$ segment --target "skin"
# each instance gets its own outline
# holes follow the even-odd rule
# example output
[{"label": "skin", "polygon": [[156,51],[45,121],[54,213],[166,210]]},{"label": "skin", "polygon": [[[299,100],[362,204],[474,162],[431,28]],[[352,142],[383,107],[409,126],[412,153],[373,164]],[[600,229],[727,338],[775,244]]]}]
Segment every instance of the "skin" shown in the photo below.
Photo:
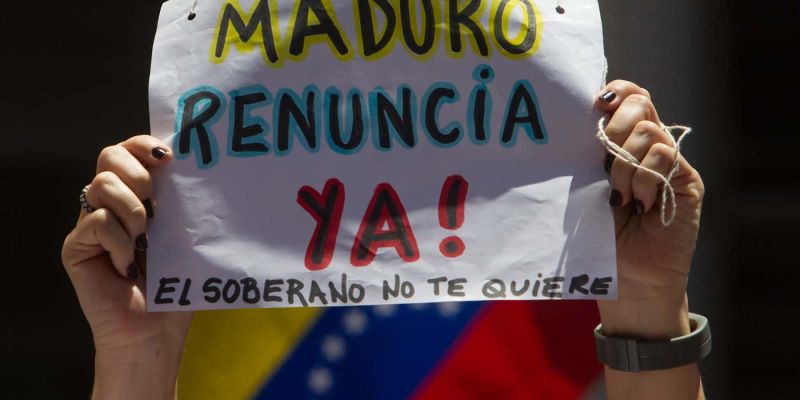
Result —
[{"label": "skin", "polygon": [[[62,260],[92,331],[96,349],[94,399],[173,399],[176,395],[176,381],[185,339],[193,314],[189,312],[146,313],[144,294],[144,245],[139,237],[145,233],[148,220],[142,199],[152,199],[153,185],[149,170],[163,166],[172,160],[172,152],[165,143],[143,134],[104,149],[98,158],[97,173],[87,194],[87,202],[97,209],[91,213],[82,211],[75,228],[66,238],[62,251]],[[604,334],[637,336],[649,340],[663,340],[689,333],[687,287],[688,274],[698,231],[704,187],[699,174],[680,156],[680,169],[672,181],[677,198],[678,216],[669,227],[662,227],[659,214],[660,181],[618,160],[614,161],[609,173],[612,189],[618,191],[620,199],[614,210],[616,227],[619,287],[619,300],[598,302]],[[609,137],[639,159],[643,165],[666,175],[675,160],[667,133],[661,130],[658,115],[647,91],[628,81],[614,81],[601,91],[596,106],[611,116],[606,129]],[[698,368],[695,364],[663,371],[628,373],[605,369],[609,399],[702,399],[703,395]],[[161,159],[154,155],[153,148],[165,149],[166,153]],[[642,214],[636,213],[636,200],[641,201]]]},{"label": "skin", "polygon": [[[610,173],[610,186],[622,196],[621,204],[614,210],[617,244],[619,299],[615,301],[599,301],[598,305],[604,334],[633,336],[651,340],[664,340],[690,333],[686,292],[690,267],[699,227],[704,187],[700,175],[681,155],[678,160],[679,170],[671,182],[676,195],[677,216],[670,226],[663,227],[660,217],[660,181],[651,175],[639,170],[618,159],[614,161]],[[617,96],[609,102],[598,96],[597,107],[612,115],[605,130],[609,138],[640,160],[641,164],[666,176],[675,161],[668,134],[661,129],[659,117],[647,91],[628,81],[613,81],[601,93],[614,92]],[[607,390],[609,399],[704,399],[697,364],[682,367],[660,371],[629,373],[605,369]],[[636,198],[641,201],[645,212],[637,216],[634,204]]]},{"label": "skin", "polygon": [[[130,279],[127,270],[137,259],[141,265],[144,258],[141,250],[135,250],[137,237],[145,233],[147,219],[144,203],[139,199],[151,199],[153,190],[149,169],[160,167],[172,160],[172,153],[164,143],[152,137],[143,135],[104,149],[98,158],[96,175],[87,194],[87,202],[98,209],[91,213],[82,210],[76,226],[66,239],[62,251],[62,261],[75,289],[82,309],[91,327],[96,350],[93,399],[175,399],[177,374],[185,338],[193,314],[188,312],[174,313],[147,313],[142,265],[132,269],[137,276]],[[157,147],[168,150],[161,160],[153,156],[152,150]]]}]

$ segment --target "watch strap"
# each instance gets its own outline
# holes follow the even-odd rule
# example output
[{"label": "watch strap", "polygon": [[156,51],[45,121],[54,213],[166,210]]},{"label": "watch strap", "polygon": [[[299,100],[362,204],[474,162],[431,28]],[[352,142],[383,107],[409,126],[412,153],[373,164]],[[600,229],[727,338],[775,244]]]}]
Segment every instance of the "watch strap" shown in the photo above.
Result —
[{"label": "watch strap", "polygon": [[625,336],[604,336],[602,332],[602,325],[598,325],[594,332],[597,356],[600,362],[616,370],[632,372],[659,370],[673,368],[697,362],[707,356],[711,350],[711,335],[710,326],[706,318],[698,314],[689,313],[689,318],[691,330],[690,334],[665,341],[649,342],[641,338]]}]

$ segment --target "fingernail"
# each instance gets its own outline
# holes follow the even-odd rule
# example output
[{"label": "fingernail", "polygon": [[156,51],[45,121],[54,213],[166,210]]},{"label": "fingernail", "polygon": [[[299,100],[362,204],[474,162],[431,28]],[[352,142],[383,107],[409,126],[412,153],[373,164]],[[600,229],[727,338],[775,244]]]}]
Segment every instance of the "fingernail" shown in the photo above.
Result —
[{"label": "fingernail", "polygon": [[639,216],[643,215],[645,211],[645,207],[642,201],[635,198],[634,203],[634,211],[637,216]]},{"label": "fingernail", "polygon": [[614,101],[616,97],[616,93],[611,90],[609,90],[601,95],[600,94],[600,99],[607,103],[610,103]]},{"label": "fingernail", "polygon": [[144,199],[146,200],[142,200],[143,206],[145,207],[146,213],[148,219],[152,219],[154,217],[154,213],[152,203],[150,199]]},{"label": "fingernail", "polygon": [[157,159],[162,159],[167,154],[167,150],[164,149],[159,147],[154,147],[151,152],[153,157]]},{"label": "fingernail", "polygon": [[620,192],[616,190],[612,190],[610,197],[609,202],[610,205],[615,208],[620,206],[622,202],[622,196]]},{"label": "fingernail", "polygon": [[610,173],[614,160],[616,157],[612,154],[607,154],[606,157],[604,166],[606,173]]},{"label": "fingernail", "polygon": [[135,240],[135,246],[136,250],[146,250],[148,246],[147,238],[145,234],[140,234]]},{"label": "fingernail", "polygon": [[136,264],[132,263],[128,266],[127,271],[127,278],[132,281],[133,281],[137,280],[138,276],[138,268]]}]

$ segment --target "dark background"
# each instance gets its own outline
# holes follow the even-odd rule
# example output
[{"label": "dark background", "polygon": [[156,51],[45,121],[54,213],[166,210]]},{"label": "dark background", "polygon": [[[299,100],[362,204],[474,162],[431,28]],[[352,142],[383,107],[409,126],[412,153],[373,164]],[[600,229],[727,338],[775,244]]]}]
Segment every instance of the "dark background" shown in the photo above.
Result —
[{"label": "dark background", "polygon": [[[800,1],[688,0],[667,1],[601,0],[610,68],[609,79],[626,78],[649,89],[664,121],[692,125],[696,131],[685,143],[685,154],[703,175],[707,190],[701,233],[690,283],[691,310],[710,316],[714,334],[714,351],[702,365],[707,393],[713,398],[794,398],[800,343],[793,318],[797,315],[800,269],[796,240],[800,239],[800,189],[796,156],[800,138],[797,133],[798,63],[792,59],[799,49]],[[0,298],[6,311],[0,329],[0,398],[88,398],[93,364],[90,333],[60,262],[60,243],[77,218],[79,189],[93,177],[95,159],[101,148],[148,130],[147,88],[150,52],[161,0],[108,0],[101,2],[41,0],[5,4],[0,14],[0,53],[3,74],[0,101],[0,158],[3,189],[0,211]],[[566,9],[580,0],[561,0]]]}]

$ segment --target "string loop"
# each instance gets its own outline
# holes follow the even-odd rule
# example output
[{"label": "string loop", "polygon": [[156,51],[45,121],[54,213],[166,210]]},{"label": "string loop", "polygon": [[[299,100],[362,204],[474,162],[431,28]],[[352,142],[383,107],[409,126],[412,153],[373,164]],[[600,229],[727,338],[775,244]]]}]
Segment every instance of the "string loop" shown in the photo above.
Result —
[{"label": "string loop", "polygon": [[[642,166],[639,160],[624,149],[609,139],[605,131],[608,116],[603,116],[598,122],[598,126],[597,137],[609,153],[613,154],[616,158],[650,174],[656,177],[662,182],[660,216],[663,227],[669,226],[674,220],[677,213],[677,205],[674,190],[671,185],[671,181],[679,169],[679,161],[681,145],[683,140],[693,129],[687,126],[677,125],[667,126],[661,123],[661,129],[668,133],[674,152],[674,163],[666,177],[658,172],[646,167]],[[677,140],[675,137],[677,131]]]}]

